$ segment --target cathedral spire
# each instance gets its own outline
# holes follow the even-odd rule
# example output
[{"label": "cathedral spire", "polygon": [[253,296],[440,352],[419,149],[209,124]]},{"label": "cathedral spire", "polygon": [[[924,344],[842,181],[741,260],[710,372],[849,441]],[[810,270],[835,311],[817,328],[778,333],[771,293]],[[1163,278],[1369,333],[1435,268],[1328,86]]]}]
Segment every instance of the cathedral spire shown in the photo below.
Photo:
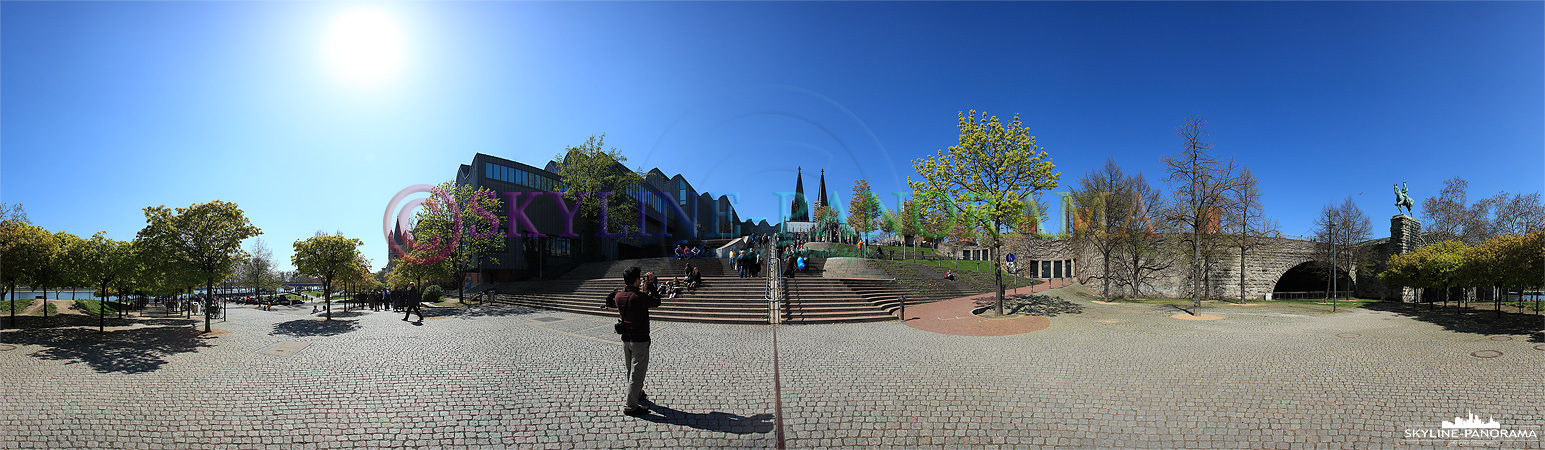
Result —
[{"label": "cathedral spire", "polygon": [[791,207],[791,214],[788,221],[801,222],[806,222],[810,221],[809,210],[809,206],[805,198],[802,182],[802,168],[797,167],[795,197]]},{"label": "cathedral spire", "polygon": [[827,190],[824,175],[824,169],[822,169],[820,176],[818,197],[813,209],[818,209],[823,206],[829,206],[827,195]]}]

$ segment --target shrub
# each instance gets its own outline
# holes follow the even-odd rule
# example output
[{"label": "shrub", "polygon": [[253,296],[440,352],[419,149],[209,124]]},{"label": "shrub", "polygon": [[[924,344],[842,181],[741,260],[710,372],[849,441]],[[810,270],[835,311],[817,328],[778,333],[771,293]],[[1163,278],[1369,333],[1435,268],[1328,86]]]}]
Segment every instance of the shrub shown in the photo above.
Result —
[{"label": "shrub", "polygon": [[423,291],[423,301],[431,303],[438,302],[443,294],[443,289],[438,285],[430,285]]}]

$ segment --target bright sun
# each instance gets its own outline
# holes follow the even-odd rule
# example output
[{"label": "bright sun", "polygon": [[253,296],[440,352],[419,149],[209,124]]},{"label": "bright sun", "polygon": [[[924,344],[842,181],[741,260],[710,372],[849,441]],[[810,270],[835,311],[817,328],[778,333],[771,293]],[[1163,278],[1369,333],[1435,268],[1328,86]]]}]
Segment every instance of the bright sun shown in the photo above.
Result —
[{"label": "bright sun", "polygon": [[323,46],[323,57],[331,72],[346,83],[376,85],[389,81],[401,70],[405,59],[405,44],[400,27],[388,14],[374,10],[358,10],[345,13],[335,20],[328,31]]}]

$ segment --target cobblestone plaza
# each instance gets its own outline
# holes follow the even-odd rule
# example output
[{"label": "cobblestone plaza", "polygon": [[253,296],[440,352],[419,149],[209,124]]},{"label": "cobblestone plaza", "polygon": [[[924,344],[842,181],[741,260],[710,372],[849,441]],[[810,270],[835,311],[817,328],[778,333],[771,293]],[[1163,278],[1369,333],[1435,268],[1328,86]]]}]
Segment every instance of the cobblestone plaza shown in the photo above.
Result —
[{"label": "cobblestone plaza", "polygon": [[1083,305],[1080,312],[1055,316],[1044,331],[997,337],[956,336],[923,331],[896,322],[778,327],[657,322],[647,390],[654,413],[638,418],[621,415],[623,386],[620,348],[607,318],[512,307],[437,308],[419,325],[391,313],[335,313],[335,322],[317,322],[308,307],[233,308],[212,337],[197,337],[184,319],[147,319],[99,337],[94,328],[33,328],[0,332],[0,367],[7,389],[0,406],[0,448],[289,449],[350,448],[596,448],[641,447],[726,448],[1419,448],[1464,445],[1509,448],[1545,448],[1539,438],[1422,440],[1406,430],[1439,428],[1439,422],[1470,413],[1500,422],[1502,429],[1539,431],[1545,416],[1545,346],[1532,331],[1480,332],[1400,310],[1362,309],[1331,314],[1307,307],[1217,305],[1209,309],[1222,320],[1183,322],[1153,304]]}]

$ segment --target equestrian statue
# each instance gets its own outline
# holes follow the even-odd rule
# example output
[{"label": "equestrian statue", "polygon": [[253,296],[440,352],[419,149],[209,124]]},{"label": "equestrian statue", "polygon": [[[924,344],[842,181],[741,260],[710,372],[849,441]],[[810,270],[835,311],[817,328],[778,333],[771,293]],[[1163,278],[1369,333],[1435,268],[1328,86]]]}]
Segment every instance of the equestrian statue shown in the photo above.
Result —
[{"label": "equestrian statue", "polygon": [[1409,215],[1414,204],[1414,202],[1408,194],[1408,190],[1404,181],[1399,185],[1394,187],[1396,198],[1397,213],[1403,207],[1407,215]]}]

